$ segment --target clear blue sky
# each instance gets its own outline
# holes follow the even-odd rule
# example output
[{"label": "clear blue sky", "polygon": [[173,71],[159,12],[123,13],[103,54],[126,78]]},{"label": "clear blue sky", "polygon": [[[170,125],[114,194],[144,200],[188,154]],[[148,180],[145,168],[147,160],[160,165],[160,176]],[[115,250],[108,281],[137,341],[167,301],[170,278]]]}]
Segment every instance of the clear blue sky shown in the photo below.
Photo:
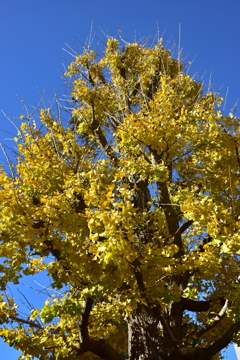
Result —
[{"label": "clear blue sky", "polygon": [[[0,0],[0,109],[10,116],[19,117],[22,113],[22,107],[16,93],[22,98],[29,107],[38,103],[40,91],[46,90],[46,101],[53,100],[53,87],[60,96],[65,90],[61,78],[62,65],[68,57],[62,48],[66,48],[65,43],[74,48],[76,43],[80,52],[81,48],[80,42],[84,42],[89,33],[93,21],[93,31],[104,41],[104,36],[101,30],[109,35],[114,36],[120,28],[128,42],[136,37],[155,35],[158,29],[166,42],[170,40],[171,44],[178,43],[179,23],[181,24],[181,46],[183,50],[182,54],[188,61],[195,60],[191,70],[191,74],[197,72],[199,80],[205,73],[204,80],[208,82],[210,75],[216,91],[220,89],[223,96],[229,87],[228,99],[226,109],[233,107],[240,95],[239,82],[240,77],[239,62],[240,49],[239,45],[240,23],[239,19],[240,7],[239,0],[203,0],[199,1],[191,0],[120,0]],[[13,145],[10,139],[14,137],[14,128],[0,113],[0,141],[9,147]],[[16,360],[19,353],[7,347],[0,341],[0,360]],[[236,360],[234,353],[231,348],[226,355],[225,359]],[[4,162],[4,156],[0,153],[0,162]]]}]

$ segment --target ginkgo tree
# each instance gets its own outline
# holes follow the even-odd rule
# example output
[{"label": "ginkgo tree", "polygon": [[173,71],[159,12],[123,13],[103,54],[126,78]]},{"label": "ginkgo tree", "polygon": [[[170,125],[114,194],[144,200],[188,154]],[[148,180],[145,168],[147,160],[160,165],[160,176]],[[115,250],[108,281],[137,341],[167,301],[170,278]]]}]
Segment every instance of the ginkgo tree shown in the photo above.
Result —
[{"label": "ginkgo tree", "polygon": [[[88,48],[74,58],[65,74],[71,85],[70,98],[72,102],[71,119],[65,122],[52,108],[39,110],[41,125],[36,127],[37,120],[23,115],[21,127],[16,137],[17,151],[15,162],[9,169],[1,168],[0,211],[1,300],[0,304],[1,336],[8,344],[22,351],[21,359],[93,359],[116,360],[219,359],[221,350],[233,341],[238,343],[240,326],[239,288],[240,198],[239,176],[240,172],[240,143],[239,120],[232,112],[226,116],[219,110],[222,100],[217,93],[204,91],[203,85],[188,75],[180,61],[174,59],[160,41],[154,46],[138,43],[122,43],[115,38],[109,38],[101,55]],[[22,314],[16,302],[7,291],[9,283],[19,284],[21,277],[40,273],[51,278],[52,295],[47,298],[43,308],[33,310],[27,315]]]}]

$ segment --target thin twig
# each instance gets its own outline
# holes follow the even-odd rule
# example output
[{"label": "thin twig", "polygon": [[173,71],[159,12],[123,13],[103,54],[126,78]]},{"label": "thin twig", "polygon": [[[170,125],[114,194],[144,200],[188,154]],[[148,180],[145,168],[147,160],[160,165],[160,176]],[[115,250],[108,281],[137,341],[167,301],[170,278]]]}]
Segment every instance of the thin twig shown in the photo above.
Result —
[{"label": "thin twig", "polygon": [[15,177],[14,173],[12,169],[12,163],[11,165],[10,160],[2,144],[3,143],[0,143],[0,147],[2,150],[4,154],[6,159],[11,173],[12,179],[16,178]]},{"label": "thin twig", "polygon": [[233,188],[232,186],[231,173],[231,169],[229,165],[228,169],[229,173],[229,181],[231,193],[232,207],[233,214],[235,214],[234,198]]}]

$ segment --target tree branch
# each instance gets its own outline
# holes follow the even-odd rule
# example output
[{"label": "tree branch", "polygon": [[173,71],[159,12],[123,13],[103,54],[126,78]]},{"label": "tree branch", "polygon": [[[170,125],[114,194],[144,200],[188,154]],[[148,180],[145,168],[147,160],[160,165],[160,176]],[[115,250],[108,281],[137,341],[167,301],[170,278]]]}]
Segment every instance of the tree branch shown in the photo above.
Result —
[{"label": "tree branch", "polygon": [[137,283],[138,289],[141,295],[141,296],[145,301],[148,305],[148,300],[145,291],[145,287],[142,274],[139,269],[140,263],[139,259],[136,259],[132,262],[131,262],[126,259],[126,260],[133,269],[134,275]]},{"label": "tree branch", "polygon": [[183,306],[184,310],[186,310],[194,312],[199,312],[208,311],[210,307],[211,303],[211,301],[197,301],[189,299],[183,298]]},{"label": "tree branch", "polygon": [[[237,160],[238,166],[240,169],[240,159],[238,147],[236,144],[235,149]],[[235,139],[235,143],[238,143],[236,141]]]},{"label": "tree branch", "polygon": [[199,312],[208,311],[212,302],[218,300],[223,307],[225,303],[225,300],[222,298],[218,298],[213,300],[201,301],[193,300],[185,298],[182,298],[184,311],[185,310],[186,310],[194,312]]},{"label": "tree branch", "polygon": [[210,358],[214,355],[219,352],[224,348],[228,346],[228,345],[233,339],[234,334],[236,334],[240,329],[240,321],[235,322],[237,323],[232,324],[223,336],[214,343],[208,348],[206,350],[206,355]]},{"label": "tree branch", "polygon": [[229,302],[228,300],[225,300],[225,302],[223,306],[217,315],[212,319],[211,318],[211,322],[206,323],[205,325],[201,327],[198,331],[195,330],[190,332],[187,338],[191,338],[194,334],[194,338],[198,339],[204,335],[207,332],[213,328],[225,317]]},{"label": "tree branch", "polygon": [[33,321],[29,320],[25,320],[16,316],[11,316],[11,320],[12,320],[20,324],[23,323],[21,324],[26,324],[32,327],[39,328],[37,329],[41,329],[45,328],[41,325]]},{"label": "tree branch", "polygon": [[87,298],[87,299],[84,303],[83,308],[83,312],[80,318],[77,322],[78,327],[79,331],[79,336],[81,348],[83,351],[89,347],[89,335],[88,331],[89,319],[90,314],[93,304],[93,302],[91,298]]},{"label": "tree branch", "polygon": [[173,346],[173,348],[177,349],[178,347],[178,340],[176,339],[175,338],[171,330],[167,320],[162,316],[160,316],[160,320],[164,331],[168,334],[169,338],[170,339]]},{"label": "tree branch", "polygon": [[174,257],[178,257],[182,255],[184,253],[183,248],[181,237],[181,233],[179,230],[179,223],[177,217],[177,215],[172,205],[167,187],[166,182],[157,182],[157,184],[160,194],[160,201],[162,205],[161,206],[164,212],[166,218],[169,234],[169,236],[174,238],[174,243],[180,248],[177,252],[174,256]]},{"label": "tree branch", "polygon": [[109,344],[103,339],[93,339],[89,338],[89,334],[88,329],[90,313],[93,306],[93,301],[91,298],[87,298],[84,304],[83,308],[83,312],[80,318],[77,322],[77,324],[79,331],[80,349],[78,352],[78,356],[86,352],[91,352],[105,360],[120,360],[121,358]]},{"label": "tree branch", "polygon": [[193,220],[190,220],[186,222],[181,225],[177,231],[177,233],[181,234],[180,235],[186,231],[193,223]]},{"label": "tree branch", "polygon": [[107,156],[116,164],[118,161],[117,157],[109,143],[103,133],[99,123],[98,122],[95,117],[95,113],[94,106],[92,103],[92,121],[90,125],[90,128],[94,135],[95,135],[101,146],[104,150]]}]

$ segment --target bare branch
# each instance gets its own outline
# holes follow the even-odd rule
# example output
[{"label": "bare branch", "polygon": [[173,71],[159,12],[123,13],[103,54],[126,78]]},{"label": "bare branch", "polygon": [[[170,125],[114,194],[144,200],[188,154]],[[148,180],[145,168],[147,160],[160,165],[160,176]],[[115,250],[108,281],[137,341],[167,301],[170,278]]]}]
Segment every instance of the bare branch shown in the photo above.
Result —
[{"label": "bare branch", "polygon": [[213,301],[207,300],[208,301],[204,301],[198,300],[200,301],[188,299],[187,298],[183,298],[182,300],[184,309],[190,311],[195,312],[199,312],[208,311],[210,307],[212,302],[218,300],[220,300],[220,302],[223,306],[225,304],[225,300],[223,298],[215,299]]},{"label": "bare branch", "polygon": [[26,324],[32,327],[34,327],[39,329],[43,329],[45,328],[41,325],[33,321],[29,320],[25,320],[16,316],[11,316],[11,320],[12,320],[20,324]]},{"label": "bare branch", "polygon": [[180,226],[175,235],[178,233],[181,235],[185,231],[193,224],[193,220],[190,220],[186,222]]},{"label": "bare branch", "polygon": [[0,143],[0,147],[2,150],[4,154],[8,164],[8,166],[10,170],[12,179],[13,179],[15,178],[14,173],[12,169],[12,165],[8,156],[5,150],[3,145],[1,144],[3,143]]}]

